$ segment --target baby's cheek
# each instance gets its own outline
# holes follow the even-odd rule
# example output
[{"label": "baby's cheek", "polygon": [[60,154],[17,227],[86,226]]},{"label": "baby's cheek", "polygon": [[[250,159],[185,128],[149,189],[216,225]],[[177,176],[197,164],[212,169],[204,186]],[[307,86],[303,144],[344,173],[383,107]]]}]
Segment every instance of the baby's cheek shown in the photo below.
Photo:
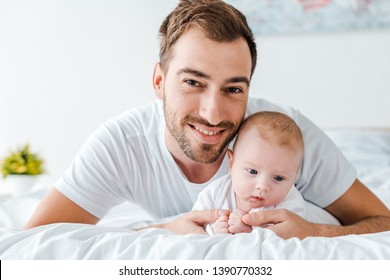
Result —
[{"label": "baby's cheek", "polygon": [[273,190],[271,197],[269,199],[270,204],[272,205],[276,205],[280,203],[280,202],[284,200],[288,193],[290,188],[286,189],[280,189]]}]

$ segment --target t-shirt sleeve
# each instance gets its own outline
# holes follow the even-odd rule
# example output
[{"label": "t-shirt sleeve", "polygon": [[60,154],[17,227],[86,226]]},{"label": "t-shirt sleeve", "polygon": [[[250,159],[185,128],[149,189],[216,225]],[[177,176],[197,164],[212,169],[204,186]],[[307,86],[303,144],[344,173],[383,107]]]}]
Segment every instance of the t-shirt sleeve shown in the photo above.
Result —
[{"label": "t-shirt sleeve", "polygon": [[124,152],[123,147],[120,143],[120,135],[116,135],[121,131],[110,129],[110,123],[107,123],[99,128],[86,142],[82,147],[68,169],[64,173],[55,186],[57,190],[84,209],[100,219],[114,206],[124,201],[125,194],[122,193],[123,179],[123,175],[121,163],[121,156]]},{"label": "t-shirt sleeve", "polygon": [[312,122],[297,111],[295,113],[295,119],[301,129],[304,139],[304,158],[300,174],[296,183],[297,189],[301,192],[305,199],[321,207],[326,207],[336,200],[345,193],[357,178],[357,172],[356,170],[341,151],[329,137],[319,128]]}]

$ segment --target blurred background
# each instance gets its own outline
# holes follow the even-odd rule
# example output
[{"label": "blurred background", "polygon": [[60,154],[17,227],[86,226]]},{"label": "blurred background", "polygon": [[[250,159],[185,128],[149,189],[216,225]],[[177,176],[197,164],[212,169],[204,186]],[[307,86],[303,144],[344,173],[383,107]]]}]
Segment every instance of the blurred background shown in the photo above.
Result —
[{"label": "blurred background", "polygon": [[[158,58],[158,29],[163,19],[176,4],[176,0],[149,0],[145,1],[107,0],[16,0],[12,1],[0,0],[0,158],[17,147],[29,142],[32,151],[40,154],[46,162],[45,184],[52,185],[69,165],[84,141],[100,124],[130,108],[149,103],[155,99],[151,81],[154,65]],[[390,29],[382,28],[337,28],[337,23],[330,32],[290,31],[269,33],[256,30],[259,58],[251,86],[251,95],[265,98],[273,102],[291,105],[297,108],[322,128],[390,128]],[[303,6],[301,13],[317,12],[332,1],[290,1]],[[248,1],[229,1],[234,4],[251,7]],[[243,9],[246,14],[252,12],[253,8]],[[353,0],[349,0],[352,6],[346,8],[355,8]],[[365,10],[355,10],[356,15]],[[268,4],[273,1],[258,1]]]}]

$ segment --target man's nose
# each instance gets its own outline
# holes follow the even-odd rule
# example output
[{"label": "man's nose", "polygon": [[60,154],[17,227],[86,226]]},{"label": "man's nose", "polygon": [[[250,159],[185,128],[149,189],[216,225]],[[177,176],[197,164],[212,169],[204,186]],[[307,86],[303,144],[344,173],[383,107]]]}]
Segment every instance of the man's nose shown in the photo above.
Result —
[{"label": "man's nose", "polygon": [[206,120],[212,125],[218,125],[223,119],[222,96],[219,90],[215,89],[209,89],[208,91],[203,93],[201,97],[199,112],[200,117]]}]

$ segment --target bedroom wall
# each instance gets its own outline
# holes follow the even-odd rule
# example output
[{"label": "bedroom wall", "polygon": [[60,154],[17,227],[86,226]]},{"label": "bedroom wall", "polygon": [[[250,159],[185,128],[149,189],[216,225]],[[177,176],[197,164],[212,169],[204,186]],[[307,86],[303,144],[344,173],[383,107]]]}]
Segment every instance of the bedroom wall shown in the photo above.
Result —
[{"label": "bedroom wall", "polygon": [[251,93],[279,103],[286,103],[298,108],[321,127],[390,127],[390,112],[388,108],[390,104],[390,30],[361,32],[318,34],[295,36],[273,37],[258,38],[260,54],[259,64]]},{"label": "bedroom wall", "polygon": [[[155,99],[151,85],[152,71],[158,56],[157,32],[160,23],[177,1],[99,1],[87,0],[79,1],[41,0],[35,1],[17,0],[13,1],[0,1],[0,158],[9,150],[27,142],[46,159],[48,174],[45,179],[48,184],[53,184],[70,162],[84,141],[102,122],[132,107],[145,104]],[[254,76],[251,91],[253,96],[261,96],[279,103],[289,104],[299,109],[321,127],[390,127],[390,114],[387,107],[390,103],[390,30],[380,31],[269,37],[257,38],[259,49],[259,64]]]}]

